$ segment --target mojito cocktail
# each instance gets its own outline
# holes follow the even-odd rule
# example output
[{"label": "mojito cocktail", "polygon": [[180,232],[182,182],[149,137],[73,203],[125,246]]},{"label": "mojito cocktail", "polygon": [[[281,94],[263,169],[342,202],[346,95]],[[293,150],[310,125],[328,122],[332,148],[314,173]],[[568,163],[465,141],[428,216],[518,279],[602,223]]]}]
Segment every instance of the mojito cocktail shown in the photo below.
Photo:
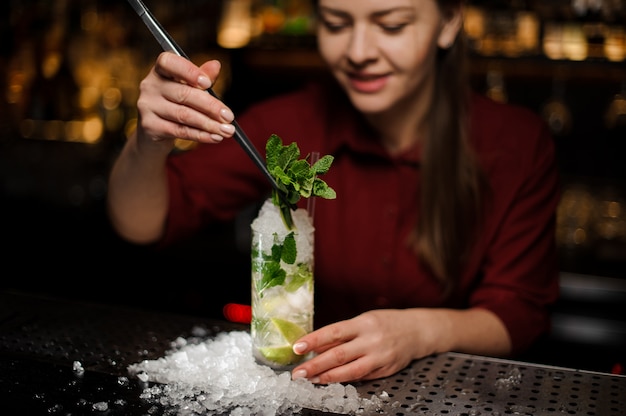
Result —
[{"label": "mojito cocktail", "polygon": [[334,159],[332,155],[326,155],[310,164],[310,155],[301,159],[300,151],[295,141],[285,146],[279,136],[272,134],[266,144],[266,166],[276,183],[271,195],[265,202],[251,225],[252,237],[252,310],[251,331],[254,355],[257,361],[276,369],[288,370],[306,357],[294,354],[292,349],[294,342],[313,329],[313,274],[314,230],[311,212],[297,207],[297,202],[302,198],[320,197],[326,199],[335,199],[335,190],[317,176],[327,173]]},{"label": "mojito cocktail", "polygon": [[313,329],[314,299],[313,260],[314,229],[310,218],[306,210],[298,209],[293,213],[294,229],[287,229],[281,217],[279,208],[268,199],[251,225],[252,233],[252,311],[251,332],[254,356],[258,362],[280,370],[287,370],[305,358],[292,352],[292,347],[294,342]]}]

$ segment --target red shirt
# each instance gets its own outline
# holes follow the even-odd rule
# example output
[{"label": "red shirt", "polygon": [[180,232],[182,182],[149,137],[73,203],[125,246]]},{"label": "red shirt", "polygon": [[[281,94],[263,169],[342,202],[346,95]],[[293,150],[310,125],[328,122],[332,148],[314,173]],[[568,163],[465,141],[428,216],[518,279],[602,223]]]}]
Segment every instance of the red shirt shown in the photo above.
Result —
[{"label": "red shirt", "polygon": [[[416,221],[420,176],[420,155],[417,150],[391,157],[346,102],[342,93],[311,85],[304,89],[257,104],[238,118],[238,122],[264,157],[266,139],[272,134],[278,134],[286,144],[296,141],[303,155],[318,151],[320,155],[333,154],[335,159],[329,173],[321,177],[338,192],[335,200],[315,199],[315,242],[316,326],[351,317],[367,310],[379,308],[442,307],[464,308],[479,307],[493,311],[505,324],[512,339],[514,353],[522,351],[549,328],[548,306],[558,297],[558,270],[555,241],[555,211],[559,197],[554,145],[546,127],[540,118],[526,109],[497,103],[477,95],[473,97],[471,109],[471,142],[487,175],[493,194],[474,254],[452,296],[442,302],[439,283],[419,262],[405,242]],[[186,237],[211,221],[233,219],[244,207],[264,199],[270,191],[269,183],[234,140],[226,140],[219,144],[203,145],[169,159],[170,207],[165,242]]]}]

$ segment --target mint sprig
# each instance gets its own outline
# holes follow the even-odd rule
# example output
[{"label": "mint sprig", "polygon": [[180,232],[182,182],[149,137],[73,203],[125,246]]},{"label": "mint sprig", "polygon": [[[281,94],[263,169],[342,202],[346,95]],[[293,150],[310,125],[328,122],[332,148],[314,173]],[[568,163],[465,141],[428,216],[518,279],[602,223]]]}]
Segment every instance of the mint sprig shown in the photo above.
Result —
[{"label": "mint sprig", "polygon": [[296,256],[297,252],[294,232],[290,232],[284,239],[282,245],[278,240],[278,236],[275,232],[273,235],[274,240],[270,254],[265,254],[253,247],[252,255],[253,259],[257,259],[261,261],[252,261],[252,269],[262,274],[262,278],[258,285],[257,289],[259,293],[270,287],[283,285],[287,277],[286,272],[280,265],[281,261],[287,264],[294,264],[296,260]]},{"label": "mint sprig", "polygon": [[322,157],[311,166],[309,162],[310,154],[303,159],[300,158],[300,151],[295,141],[288,145],[283,145],[282,139],[277,134],[272,134],[266,144],[266,163],[268,170],[277,183],[278,189],[272,189],[272,202],[279,208],[283,222],[289,231],[295,228],[293,220],[291,207],[295,205],[301,198],[320,197],[326,199],[336,199],[336,193],[327,183],[318,177],[328,172],[334,159],[330,154]]}]

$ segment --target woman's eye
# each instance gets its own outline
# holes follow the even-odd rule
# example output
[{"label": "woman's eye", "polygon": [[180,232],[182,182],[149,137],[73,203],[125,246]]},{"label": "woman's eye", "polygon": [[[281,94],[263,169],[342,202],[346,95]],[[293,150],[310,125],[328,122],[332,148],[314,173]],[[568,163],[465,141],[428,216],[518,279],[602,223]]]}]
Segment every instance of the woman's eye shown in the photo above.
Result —
[{"label": "woman's eye", "polygon": [[402,31],[407,25],[407,24],[402,23],[404,24],[380,24],[380,26],[385,32],[390,33],[397,33]]},{"label": "woman's eye", "polygon": [[334,22],[334,21],[323,20],[322,22],[325,28],[331,32],[337,32],[347,27],[348,25],[347,23],[338,21]]}]

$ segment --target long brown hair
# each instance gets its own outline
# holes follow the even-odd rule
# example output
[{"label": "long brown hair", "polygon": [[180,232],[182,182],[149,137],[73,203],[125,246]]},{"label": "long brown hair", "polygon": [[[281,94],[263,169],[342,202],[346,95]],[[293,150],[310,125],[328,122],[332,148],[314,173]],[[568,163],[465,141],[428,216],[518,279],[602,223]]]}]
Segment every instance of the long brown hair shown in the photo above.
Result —
[{"label": "long brown hair", "polygon": [[[480,222],[483,205],[483,194],[486,189],[486,181],[476,161],[468,141],[468,119],[469,81],[467,77],[467,55],[465,39],[461,30],[454,44],[448,49],[440,51],[437,61],[435,90],[429,116],[431,122],[429,134],[424,143],[421,165],[420,213],[416,226],[409,238],[409,244],[420,259],[440,281],[446,295],[455,287],[472,248]],[[463,6],[465,0],[435,0],[444,14]],[[319,0],[312,0],[316,10],[319,5]]]},{"label": "long brown hair", "polygon": [[[483,201],[483,193],[486,183],[468,141],[468,116],[469,82],[466,69],[467,63],[465,40],[462,31],[449,49],[439,50],[435,91],[429,116],[430,132],[425,141],[421,166],[420,215],[410,242],[416,253],[442,283],[445,293],[449,293],[456,285],[474,242],[477,230],[480,223]],[[447,7],[458,7],[463,0],[437,0],[444,13]]]}]

